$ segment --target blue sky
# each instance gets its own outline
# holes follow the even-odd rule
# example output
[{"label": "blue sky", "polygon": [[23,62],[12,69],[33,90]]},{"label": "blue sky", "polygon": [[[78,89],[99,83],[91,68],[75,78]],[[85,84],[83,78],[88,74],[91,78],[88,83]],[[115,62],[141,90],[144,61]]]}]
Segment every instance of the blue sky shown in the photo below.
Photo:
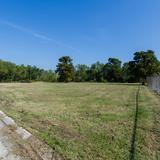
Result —
[{"label": "blue sky", "polygon": [[159,59],[160,57],[160,0],[0,0],[0,59],[7,60],[20,64],[26,64],[35,65],[47,69],[55,69],[59,56],[68,55],[72,57],[74,64],[85,64],[89,65],[97,61],[106,62],[109,57],[118,57],[124,62],[132,59],[134,51],[151,49],[155,51]]}]

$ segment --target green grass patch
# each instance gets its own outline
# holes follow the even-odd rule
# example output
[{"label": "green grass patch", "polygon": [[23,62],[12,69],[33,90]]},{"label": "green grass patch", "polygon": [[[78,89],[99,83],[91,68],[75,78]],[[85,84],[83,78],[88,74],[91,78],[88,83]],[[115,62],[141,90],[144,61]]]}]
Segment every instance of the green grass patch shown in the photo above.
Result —
[{"label": "green grass patch", "polygon": [[[39,83],[23,84],[17,83],[15,84],[0,84],[0,109],[13,118],[20,125],[31,131],[36,136],[48,144],[67,159],[79,160],[80,159],[87,160],[100,159],[111,160],[115,159],[120,160],[129,159],[135,111],[135,95],[138,87],[137,84],[129,84],[125,85],[119,84],[95,83]],[[155,117],[154,113],[159,109],[156,104],[160,104],[157,99],[160,98],[154,95],[145,87],[141,87],[139,100],[140,100],[138,116],[138,126],[136,138],[136,150],[135,155],[137,159],[153,159],[156,157],[158,140],[156,138],[157,135],[149,131],[155,127]],[[145,132],[142,128],[146,128]]]}]

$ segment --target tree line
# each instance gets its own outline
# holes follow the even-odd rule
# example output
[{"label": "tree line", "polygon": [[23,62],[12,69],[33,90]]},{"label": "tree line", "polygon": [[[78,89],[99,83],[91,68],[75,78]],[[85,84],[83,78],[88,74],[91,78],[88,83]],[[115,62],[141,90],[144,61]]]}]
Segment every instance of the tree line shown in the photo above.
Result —
[{"label": "tree line", "polygon": [[137,52],[133,54],[133,60],[123,64],[118,58],[109,58],[106,63],[102,63],[98,61],[90,66],[83,64],[79,64],[75,66],[73,64],[73,60],[68,56],[64,56],[59,58],[59,62],[55,71],[51,70],[47,70],[41,69],[35,66],[31,66],[17,65],[13,63],[0,60],[0,82],[11,82],[15,81],[20,82],[43,81],[52,82],[129,82],[131,83],[136,82],[140,82],[145,83],[147,76],[160,73],[160,63],[155,54],[153,50],[148,50],[144,51]]},{"label": "tree line", "polygon": [[122,62],[119,59],[115,58],[109,58],[107,62],[104,64],[99,62],[99,61],[93,64],[89,67],[88,66],[84,64],[80,64],[75,67],[74,66],[70,57],[66,56],[60,58],[57,67],[56,73],[58,73],[59,77],[58,76],[58,81],[63,82],[68,82],[72,81],[81,82],[89,81],[98,82],[131,82],[129,83],[136,82],[141,82],[144,84],[146,80],[147,76],[149,76],[155,74],[160,73],[160,63],[155,54],[153,50],[146,50],[148,51],[143,51],[137,52],[133,54],[133,60],[125,63],[122,66]]},{"label": "tree line", "polygon": [[1,60],[0,61],[0,82],[26,82],[37,81],[41,81],[56,82],[58,78],[57,79],[58,75],[55,72],[51,70],[47,70],[41,69],[35,66],[29,66],[31,65],[26,66],[22,65],[17,65],[13,63]]}]

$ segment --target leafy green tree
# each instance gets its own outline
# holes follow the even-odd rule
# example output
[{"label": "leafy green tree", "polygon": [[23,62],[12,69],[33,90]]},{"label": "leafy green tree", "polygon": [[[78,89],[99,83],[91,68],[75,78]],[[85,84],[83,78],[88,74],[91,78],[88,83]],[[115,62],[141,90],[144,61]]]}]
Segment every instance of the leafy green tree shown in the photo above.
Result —
[{"label": "leafy green tree", "polygon": [[[42,69],[38,68],[35,66],[28,66],[20,65],[20,66],[13,63],[0,60],[0,82],[15,82],[13,81],[22,82],[39,81],[43,81],[52,82],[57,81],[57,74],[55,72],[51,71],[46,71]],[[45,71],[45,79],[43,76]]]},{"label": "leafy green tree", "polygon": [[58,62],[56,73],[58,73],[59,77],[59,81],[62,82],[69,82],[74,80],[74,74],[75,72],[74,67],[72,63],[72,59],[68,56],[64,56],[60,58],[59,59],[59,64]]},{"label": "leafy green tree", "polygon": [[132,75],[132,70],[134,70],[135,69],[133,64],[131,63],[133,62],[127,62],[123,64],[122,71],[123,82],[127,82],[131,83],[134,82],[138,82],[137,78],[133,73]]},{"label": "leafy green tree", "polygon": [[128,82],[130,77],[129,76],[129,63],[127,62],[123,64],[122,71],[123,78],[123,82]]},{"label": "leafy green tree", "polygon": [[130,73],[135,76],[137,81],[141,81],[144,84],[147,77],[148,76],[152,75],[156,73],[159,73],[159,62],[156,56],[155,55],[154,51],[150,50],[146,51],[142,51],[134,53],[134,57],[132,62],[131,60],[129,63],[129,67]]},{"label": "leafy green tree", "polygon": [[115,58],[109,58],[108,61],[109,62],[105,64],[103,71],[105,79],[107,79],[107,81],[114,82],[121,82],[122,80],[122,74],[121,61],[119,59]]},{"label": "leafy green tree", "polygon": [[0,81],[2,82],[6,80],[8,75],[8,70],[5,64],[1,59],[0,61]]},{"label": "leafy green tree", "polygon": [[58,78],[58,74],[51,70],[47,71],[43,71],[40,78],[41,81],[50,82],[57,82]]},{"label": "leafy green tree", "polygon": [[97,62],[91,65],[89,72],[89,80],[92,81],[102,82],[103,80],[103,70],[104,64],[103,64],[98,61]]},{"label": "leafy green tree", "polygon": [[13,63],[8,62],[4,61],[1,60],[0,63],[0,81],[5,82],[5,81],[8,82],[14,81],[14,77],[16,68],[16,65]]},{"label": "leafy green tree", "polygon": [[84,82],[88,80],[88,75],[89,67],[85,65],[81,64],[78,64],[76,67],[75,80],[75,81],[80,82]]}]

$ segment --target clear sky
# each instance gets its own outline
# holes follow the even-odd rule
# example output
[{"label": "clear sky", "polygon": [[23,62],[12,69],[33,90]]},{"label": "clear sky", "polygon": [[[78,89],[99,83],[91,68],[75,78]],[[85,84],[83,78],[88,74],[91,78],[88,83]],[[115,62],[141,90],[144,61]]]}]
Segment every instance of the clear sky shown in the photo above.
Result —
[{"label": "clear sky", "polygon": [[63,55],[68,55],[72,57],[74,64],[85,64],[89,65],[97,61],[106,62],[109,57],[118,57],[124,62],[132,59],[134,51],[151,49],[155,51],[159,59],[160,57],[160,0],[0,0],[0,59],[7,60],[20,64],[29,64],[48,69],[55,69],[59,57]]}]

